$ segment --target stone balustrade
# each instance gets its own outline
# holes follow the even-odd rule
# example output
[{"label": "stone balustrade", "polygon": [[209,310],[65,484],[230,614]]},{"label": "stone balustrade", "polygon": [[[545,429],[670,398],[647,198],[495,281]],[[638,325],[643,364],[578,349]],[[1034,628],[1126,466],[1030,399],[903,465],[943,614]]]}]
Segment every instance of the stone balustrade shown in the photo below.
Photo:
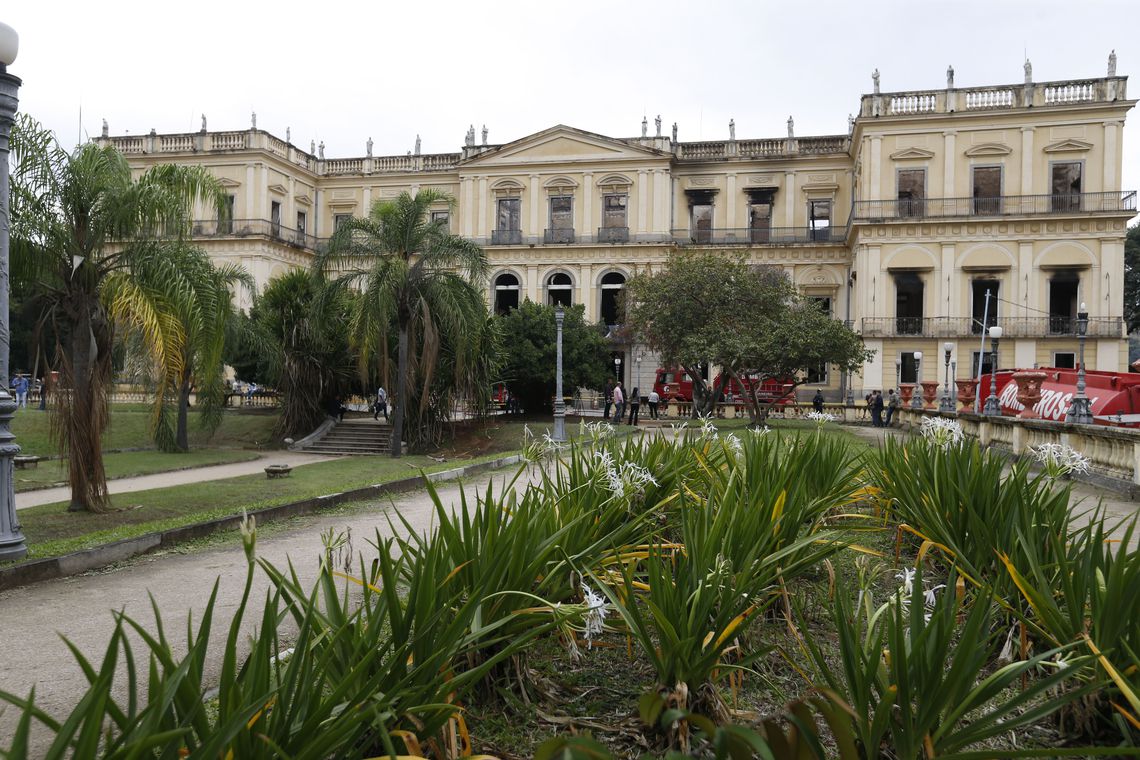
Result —
[{"label": "stone balustrade", "polygon": [[1132,498],[1140,497],[1140,429],[1094,425],[1081,425],[1043,420],[1030,420],[1004,416],[995,417],[966,413],[951,414],[928,410],[900,409],[898,416],[902,427],[916,433],[924,417],[942,416],[958,421],[967,437],[977,440],[984,447],[995,448],[1014,457],[1029,456],[1031,448],[1047,443],[1065,444],[1083,454],[1091,460],[1091,472],[1088,478],[1093,483],[1128,493]]},{"label": "stone balustrade", "polygon": [[804,137],[692,142],[678,142],[673,146],[677,160],[699,161],[704,160],[720,160],[726,158],[756,158],[802,154],[844,154],[849,151],[850,143],[848,136],[843,135]]},{"label": "stone balustrade", "polygon": [[859,116],[870,117],[1021,108],[1104,102],[1126,99],[1126,76],[1094,79],[1072,80],[953,89],[898,92],[862,95]]}]

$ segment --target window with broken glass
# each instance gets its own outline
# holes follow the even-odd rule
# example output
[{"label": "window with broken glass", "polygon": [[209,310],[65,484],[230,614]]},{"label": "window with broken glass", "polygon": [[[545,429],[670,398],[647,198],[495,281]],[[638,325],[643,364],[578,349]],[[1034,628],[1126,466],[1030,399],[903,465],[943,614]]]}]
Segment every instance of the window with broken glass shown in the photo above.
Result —
[{"label": "window with broken glass", "polygon": [[809,200],[808,211],[809,228],[812,240],[828,240],[830,236],[832,201],[828,199],[819,199],[817,200]]},{"label": "window with broken glass", "polygon": [[517,198],[502,198],[497,201],[497,229],[501,231],[520,231],[521,205],[521,199]]},{"label": "window with broken glass", "polygon": [[446,210],[440,211],[431,211],[431,220],[432,224],[437,224],[441,226],[445,229],[449,229],[450,219],[450,212]]},{"label": "window with broken glass", "polygon": [[899,216],[908,217],[919,217],[925,214],[925,191],[926,169],[904,169],[897,172],[897,193],[899,212]]},{"label": "window with broken glass", "polygon": [[624,194],[608,194],[603,197],[603,228],[610,229],[626,228],[628,226],[627,215],[628,196]]}]

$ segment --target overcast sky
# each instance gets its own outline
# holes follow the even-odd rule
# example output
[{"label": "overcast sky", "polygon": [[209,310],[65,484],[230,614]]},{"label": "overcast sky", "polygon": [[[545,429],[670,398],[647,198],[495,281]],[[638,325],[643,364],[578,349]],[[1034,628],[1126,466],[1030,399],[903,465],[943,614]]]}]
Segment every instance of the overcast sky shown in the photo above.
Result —
[{"label": "overcast sky", "polygon": [[[784,135],[789,114],[799,135],[842,133],[878,67],[884,91],[943,88],[947,64],[955,66],[957,87],[1021,82],[1023,57],[1029,55],[1036,81],[1105,76],[1108,50],[1116,48],[1120,75],[1140,74],[1140,4],[1133,0],[998,0],[925,3],[909,1],[717,2],[626,2],[587,0],[563,3],[436,0],[416,3],[199,0],[192,2],[42,0],[6,3],[0,19],[18,29],[21,53],[10,71],[23,79],[20,107],[51,127],[68,147],[81,135],[96,136],[105,117],[113,134],[197,131],[204,112],[211,130],[248,129],[253,110],[259,127],[282,137],[289,126],[296,145],[325,141],[329,157],[360,156],[370,136],[376,155],[406,153],[420,133],[424,152],[458,152],[469,124],[490,129],[490,143],[502,143],[560,123],[613,136],[639,135],[641,117],[662,114],[665,134],[678,121],[681,140],[726,139],[731,117],[741,138]],[[1124,131],[1124,188],[1140,188],[1140,116],[1132,112]],[[1140,79],[1133,78],[1130,97],[1140,97]]]}]

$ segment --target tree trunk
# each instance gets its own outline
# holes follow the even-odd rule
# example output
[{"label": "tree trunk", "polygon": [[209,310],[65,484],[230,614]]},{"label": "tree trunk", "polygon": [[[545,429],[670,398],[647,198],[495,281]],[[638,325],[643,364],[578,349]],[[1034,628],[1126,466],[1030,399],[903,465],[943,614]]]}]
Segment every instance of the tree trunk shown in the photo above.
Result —
[{"label": "tree trunk", "polygon": [[741,388],[744,401],[746,407],[750,418],[750,425],[757,426],[760,424],[760,413],[758,400],[756,395],[757,389],[761,382],[760,378],[755,383],[745,384],[742,377],[733,369],[727,368],[725,371],[734,382]]},{"label": "tree trunk", "polygon": [[187,368],[183,371],[179,391],[175,441],[177,449],[182,452],[189,452],[188,435],[188,416],[191,387],[191,375]]},{"label": "tree trunk", "polygon": [[401,456],[401,445],[405,412],[407,405],[407,376],[408,354],[408,328],[407,323],[402,321],[399,328],[398,348],[397,383],[396,398],[393,407],[393,422],[390,443],[391,457],[396,458]]},{"label": "tree trunk", "polygon": [[68,447],[69,484],[71,489],[70,511],[104,512],[109,505],[102,451],[101,435],[106,422],[106,402],[100,360],[100,342],[96,333],[99,320],[91,313],[100,306],[90,303],[82,296],[68,342],[64,376],[57,403],[57,412],[62,418],[59,423]]},{"label": "tree trunk", "polygon": [[692,409],[692,417],[696,418],[711,415],[715,409],[715,404],[719,401],[721,394],[721,389],[714,385],[713,390],[709,390],[700,372],[700,368],[681,365],[692,381],[693,390]]}]

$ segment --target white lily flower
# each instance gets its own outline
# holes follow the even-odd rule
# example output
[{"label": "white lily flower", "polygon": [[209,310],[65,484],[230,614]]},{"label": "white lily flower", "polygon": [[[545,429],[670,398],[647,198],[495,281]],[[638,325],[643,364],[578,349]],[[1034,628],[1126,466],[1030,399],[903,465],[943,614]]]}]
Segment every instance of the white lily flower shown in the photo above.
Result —
[{"label": "white lily flower", "polygon": [[1067,445],[1058,443],[1045,443],[1034,447],[1030,447],[1030,453],[1041,465],[1048,476],[1054,479],[1075,473],[1088,473],[1091,467],[1091,460],[1080,452]]},{"label": "white lily flower", "polygon": [[960,424],[956,421],[940,417],[927,417],[922,420],[920,432],[924,438],[945,450],[962,443],[965,437]]}]

